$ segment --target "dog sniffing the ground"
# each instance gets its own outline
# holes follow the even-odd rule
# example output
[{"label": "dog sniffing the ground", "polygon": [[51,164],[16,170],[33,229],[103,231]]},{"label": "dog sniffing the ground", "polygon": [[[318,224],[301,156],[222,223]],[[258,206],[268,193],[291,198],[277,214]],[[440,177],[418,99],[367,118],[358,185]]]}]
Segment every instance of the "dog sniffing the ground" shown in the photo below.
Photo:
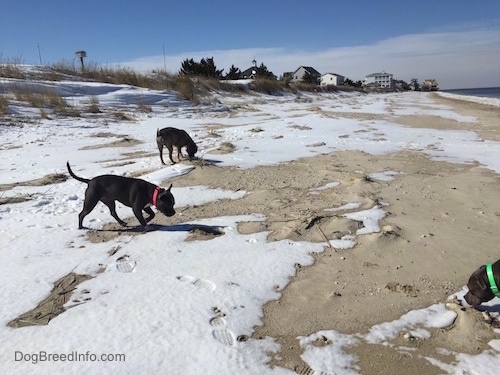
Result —
[{"label": "dog sniffing the ground", "polygon": [[492,299],[496,296],[500,298],[500,260],[498,260],[492,264],[483,265],[476,270],[470,277],[467,286],[469,290],[464,297],[467,303],[473,306],[479,305]]},{"label": "dog sniffing the ground", "polygon": [[[68,161],[67,168],[70,175],[77,180],[88,184],[85,194],[84,206],[79,215],[79,229],[83,229],[83,220],[95,207],[99,201],[103,202],[110,210],[111,215],[115,218],[120,225],[126,226],[126,223],[120,219],[117,215],[115,207],[115,200],[127,206],[131,207],[136,217],[144,229],[147,223],[156,216],[150,206],[153,205],[161,212],[168,217],[175,215],[174,205],[176,201],[171,193],[172,183],[168,189],[162,188],[146,181],[139,179],[113,175],[102,175],[89,179],[76,176],[71,169]],[[141,211],[144,211],[149,215],[145,220]]]},{"label": "dog sniffing the ground", "polygon": [[174,145],[177,149],[177,157],[180,162],[182,154],[181,148],[186,146],[186,150],[189,156],[189,158],[191,161],[198,150],[198,147],[186,131],[179,129],[171,127],[167,127],[157,131],[157,136],[156,138],[158,147],[160,154],[161,163],[165,165],[163,158],[163,147],[165,146],[169,151],[169,157],[172,163],[175,164],[172,155]]}]

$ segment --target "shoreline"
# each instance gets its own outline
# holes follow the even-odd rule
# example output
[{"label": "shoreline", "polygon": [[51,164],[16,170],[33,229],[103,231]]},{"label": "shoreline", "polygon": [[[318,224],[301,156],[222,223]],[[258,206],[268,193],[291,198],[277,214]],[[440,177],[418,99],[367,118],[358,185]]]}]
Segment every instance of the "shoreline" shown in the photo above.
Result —
[{"label": "shoreline", "polygon": [[[453,100],[471,102],[480,104],[488,106],[500,107],[500,98],[496,97],[473,96],[473,95],[458,94],[449,92],[439,91],[434,93],[441,98],[448,98]],[[500,89],[500,88],[494,88],[496,89]]]},{"label": "shoreline", "polygon": [[465,88],[439,90],[439,92],[461,96],[486,98],[500,99],[500,87],[496,86],[491,87],[487,87]]}]

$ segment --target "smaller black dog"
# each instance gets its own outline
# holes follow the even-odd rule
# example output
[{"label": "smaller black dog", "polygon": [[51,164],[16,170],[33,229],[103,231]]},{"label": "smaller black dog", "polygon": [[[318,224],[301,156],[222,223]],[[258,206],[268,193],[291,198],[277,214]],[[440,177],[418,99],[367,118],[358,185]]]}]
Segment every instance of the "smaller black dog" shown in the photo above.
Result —
[{"label": "smaller black dog", "polygon": [[163,158],[163,147],[165,146],[169,151],[169,157],[173,165],[175,163],[172,157],[173,149],[174,145],[177,149],[177,155],[179,162],[182,155],[181,148],[185,147],[191,161],[194,156],[198,150],[198,147],[186,131],[179,129],[171,127],[167,127],[157,131],[157,136],[156,138],[158,147],[160,154],[161,163],[165,165]]},{"label": "smaller black dog", "polygon": [[[498,288],[500,288],[500,259],[491,265],[491,271],[494,283],[490,282],[487,272],[487,266],[483,265],[476,270],[470,277],[467,286],[469,290],[464,297],[468,304],[474,306],[480,305],[481,303],[489,301],[495,297],[495,295],[500,298],[500,292],[498,292]],[[495,285],[491,285],[495,283],[497,288],[494,294]]]},{"label": "smaller black dog", "polygon": [[[174,206],[175,200],[171,192],[172,184],[168,189],[164,189],[157,186],[144,180],[113,175],[103,175],[90,179],[83,178],[75,175],[67,161],[67,168],[70,175],[77,180],[88,184],[85,194],[84,206],[79,215],[79,229],[83,228],[83,220],[95,207],[99,201],[103,202],[110,210],[111,215],[116,219],[119,224],[126,227],[126,223],[120,219],[117,215],[115,207],[115,200],[120,202],[125,205],[131,207],[136,217],[139,221],[143,228],[155,217],[155,213],[151,209],[150,204],[156,206],[159,211],[169,217],[175,214]],[[149,215],[146,220],[142,215],[143,209]]]}]

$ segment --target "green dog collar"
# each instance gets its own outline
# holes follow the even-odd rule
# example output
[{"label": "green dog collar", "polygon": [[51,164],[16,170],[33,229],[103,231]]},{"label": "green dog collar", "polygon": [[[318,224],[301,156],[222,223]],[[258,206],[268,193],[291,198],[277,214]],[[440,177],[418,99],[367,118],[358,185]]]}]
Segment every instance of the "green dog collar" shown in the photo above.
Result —
[{"label": "green dog collar", "polygon": [[495,281],[493,272],[492,268],[492,264],[487,264],[486,267],[486,271],[490,285],[490,287],[493,293],[496,297],[500,298],[500,292],[498,286],[497,286]]}]

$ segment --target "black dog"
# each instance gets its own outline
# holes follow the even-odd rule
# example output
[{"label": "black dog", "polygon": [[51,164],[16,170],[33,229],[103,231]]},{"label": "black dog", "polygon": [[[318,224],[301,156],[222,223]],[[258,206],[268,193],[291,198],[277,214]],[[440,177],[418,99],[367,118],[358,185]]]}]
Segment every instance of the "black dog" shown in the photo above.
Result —
[{"label": "black dog", "polygon": [[[98,176],[92,179],[88,179],[76,176],[70,168],[69,162],[67,162],[67,168],[70,175],[77,180],[88,184],[85,194],[84,206],[79,215],[79,229],[83,228],[83,220],[95,207],[99,201],[103,202],[110,210],[111,215],[123,226],[127,224],[118,217],[115,208],[115,199],[123,204],[132,208],[135,215],[139,221],[144,229],[147,222],[151,221],[155,215],[150,206],[151,204],[157,207],[158,210],[169,217],[174,215],[175,211],[173,207],[175,203],[174,197],[170,192],[172,185],[166,190],[144,180],[113,175],[104,175]],[[142,209],[150,216],[145,220],[142,215]]]},{"label": "black dog", "polygon": [[[467,285],[469,290],[464,297],[468,304],[475,306],[485,302],[489,301],[495,297],[495,295],[492,290],[492,286],[487,275],[486,266],[483,265],[477,269],[470,277]],[[492,264],[492,270],[495,282],[497,287],[500,288],[500,260],[499,260]]]},{"label": "black dog", "polygon": [[167,127],[157,131],[157,138],[156,138],[162,164],[165,164],[163,158],[163,147],[165,146],[169,151],[169,158],[174,165],[175,163],[172,157],[173,149],[174,145],[177,149],[177,155],[179,162],[182,155],[181,148],[185,147],[191,161],[194,156],[198,150],[197,146],[187,132],[183,130],[171,127]]}]

